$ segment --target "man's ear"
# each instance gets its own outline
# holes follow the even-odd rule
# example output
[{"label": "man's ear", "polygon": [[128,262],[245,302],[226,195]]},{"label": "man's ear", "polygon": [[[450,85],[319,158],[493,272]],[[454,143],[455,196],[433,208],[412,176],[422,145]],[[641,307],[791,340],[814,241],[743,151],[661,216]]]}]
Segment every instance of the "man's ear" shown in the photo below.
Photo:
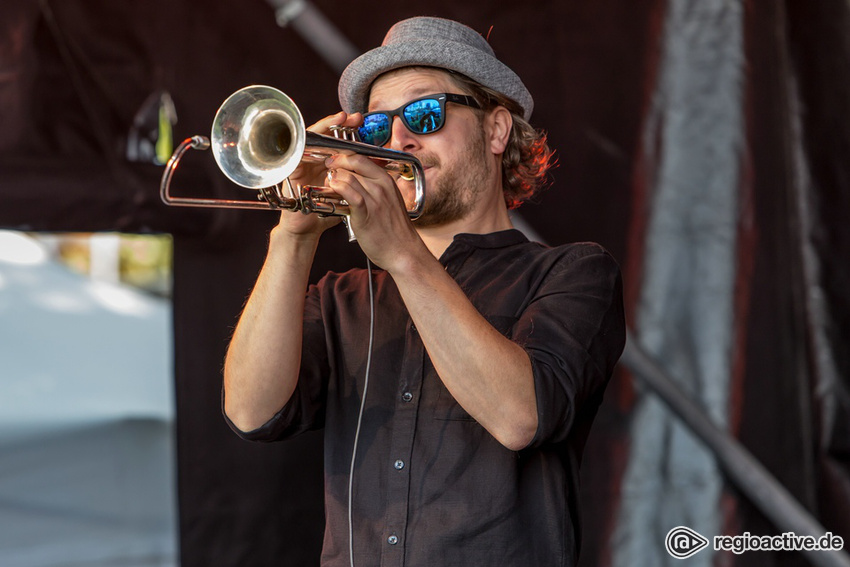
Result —
[{"label": "man's ear", "polygon": [[506,147],[509,139],[513,121],[512,116],[509,110],[503,106],[498,106],[492,109],[487,117],[486,121],[488,128],[490,147],[493,154],[498,155],[504,153]]}]

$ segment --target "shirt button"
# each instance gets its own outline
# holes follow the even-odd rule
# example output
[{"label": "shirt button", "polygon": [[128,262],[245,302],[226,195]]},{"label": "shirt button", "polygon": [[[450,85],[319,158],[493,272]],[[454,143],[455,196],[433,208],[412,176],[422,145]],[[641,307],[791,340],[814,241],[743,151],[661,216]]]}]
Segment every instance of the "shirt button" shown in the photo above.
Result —
[{"label": "shirt button", "polygon": [[415,324],[411,323],[410,328],[411,331],[415,333],[417,330]]},{"label": "shirt button", "polygon": [[402,460],[396,460],[394,464],[395,469],[400,470],[401,470],[404,468],[405,464]]},{"label": "shirt button", "polygon": [[412,401],[413,397],[412,393],[408,392],[404,392],[402,395],[402,399],[404,402],[408,402]]},{"label": "shirt button", "polygon": [[391,545],[395,545],[398,543],[399,539],[395,534],[388,536],[387,543]]}]

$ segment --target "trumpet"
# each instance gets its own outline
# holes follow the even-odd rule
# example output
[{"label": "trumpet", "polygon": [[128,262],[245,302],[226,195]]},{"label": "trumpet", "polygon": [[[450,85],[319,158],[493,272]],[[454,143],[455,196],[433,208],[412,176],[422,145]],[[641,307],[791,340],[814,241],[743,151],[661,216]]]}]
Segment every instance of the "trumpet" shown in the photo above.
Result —
[{"label": "trumpet", "polygon": [[[406,206],[409,217],[414,220],[421,214],[424,202],[424,177],[422,165],[416,157],[408,153],[373,146],[356,141],[354,131],[349,128],[332,128],[333,136],[307,131],[299,109],[289,97],[279,90],[269,86],[253,85],[236,91],[226,99],[216,113],[209,138],[199,135],[188,138],[178,145],[166,166],[160,182],[160,196],[167,205],[199,207],[286,210],[347,217],[350,211],[348,203],[328,187],[305,185],[293,188],[289,178],[298,166],[304,163],[322,163],[327,158],[340,153],[364,155],[379,163],[390,173],[414,183],[414,197]],[[257,191],[255,200],[183,197],[172,196],[170,188],[171,180],[182,156],[188,149],[205,150],[210,148],[221,171],[235,184]]]}]

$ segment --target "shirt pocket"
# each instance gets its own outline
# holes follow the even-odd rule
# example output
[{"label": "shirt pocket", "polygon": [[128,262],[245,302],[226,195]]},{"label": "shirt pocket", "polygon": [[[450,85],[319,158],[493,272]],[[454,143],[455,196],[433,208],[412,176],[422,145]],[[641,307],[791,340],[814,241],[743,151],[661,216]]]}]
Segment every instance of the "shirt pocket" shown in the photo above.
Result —
[{"label": "shirt pocket", "polygon": [[[435,409],[434,416],[436,420],[461,421],[476,421],[469,414],[453,397],[438,376],[437,381],[438,394]],[[485,319],[497,330],[505,337],[510,338],[510,331],[519,318],[511,316],[485,315]]]}]

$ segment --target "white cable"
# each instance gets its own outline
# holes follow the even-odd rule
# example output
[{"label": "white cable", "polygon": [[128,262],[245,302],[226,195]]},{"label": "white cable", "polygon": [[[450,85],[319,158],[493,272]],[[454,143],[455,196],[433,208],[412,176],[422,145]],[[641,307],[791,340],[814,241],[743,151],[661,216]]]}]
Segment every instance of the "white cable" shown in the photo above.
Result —
[{"label": "white cable", "polygon": [[355,435],[350,467],[348,493],[348,517],[349,539],[349,548],[350,566],[354,567],[353,548],[352,494],[353,492],[353,482],[355,462],[361,426],[369,380],[374,333],[375,314],[374,301],[374,295],[372,279],[372,268],[369,260],[367,257],[368,283],[370,306],[370,317],[369,340],[365,373],[364,387],[360,406]]}]

